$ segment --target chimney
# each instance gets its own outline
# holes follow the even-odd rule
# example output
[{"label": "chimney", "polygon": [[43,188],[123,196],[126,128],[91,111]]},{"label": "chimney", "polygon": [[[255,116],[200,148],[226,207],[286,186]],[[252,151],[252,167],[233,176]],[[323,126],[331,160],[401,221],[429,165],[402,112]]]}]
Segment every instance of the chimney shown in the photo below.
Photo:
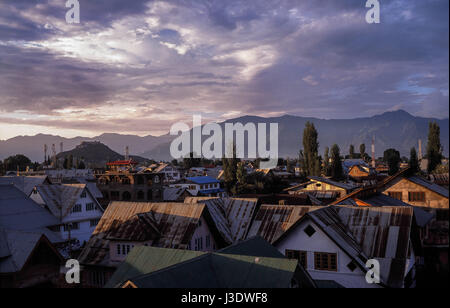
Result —
[{"label": "chimney", "polygon": [[376,168],[375,152],[375,137],[373,137],[372,142],[372,167],[375,168]]}]

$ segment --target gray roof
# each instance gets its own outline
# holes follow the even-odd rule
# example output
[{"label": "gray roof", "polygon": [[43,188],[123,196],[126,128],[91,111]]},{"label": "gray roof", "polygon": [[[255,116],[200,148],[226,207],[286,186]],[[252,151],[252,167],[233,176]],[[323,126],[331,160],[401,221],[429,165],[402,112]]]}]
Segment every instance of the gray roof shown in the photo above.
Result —
[{"label": "gray roof", "polygon": [[344,189],[348,191],[352,190],[356,188],[355,186],[351,184],[334,181],[330,179],[324,177],[310,176],[311,177],[307,177],[312,180],[321,182],[338,187]]},{"label": "gray roof", "polygon": [[0,228],[24,230],[29,230],[57,225],[59,222],[53,215],[36,203],[27,196],[14,185],[0,185]]},{"label": "gray roof", "polygon": [[[367,203],[368,203],[372,206],[380,207],[389,206],[403,206],[411,207],[411,205],[400,200],[396,199],[384,194],[378,193],[367,198],[358,198]],[[433,219],[434,215],[430,213],[419,207],[413,206],[414,216],[416,223],[419,227],[423,227],[429,222]],[[338,204],[343,205],[347,205],[358,206],[355,200],[351,198],[349,198]]]},{"label": "gray roof", "polygon": [[48,208],[53,215],[61,219],[62,218],[69,214],[71,209],[76,203],[80,197],[81,193],[86,189],[86,184],[60,184],[56,185],[38,185],[36,188]]},{"label": "gray roof", "polygon": [[178,201],[178,200],[187,190],[187,188],[177,187],[168,187],[164,189],[164,201]]},{"label": "gray roof", "polygon": [[6,240],[6,244],[9,252],[7,258],[0,261],[0,273],[10,273],[20,271],[34,248],[41,237],[43,237],[41,233],[25,231],[11,230],[4,230],[0,229],[1,236]]},{"label": "gray roof", "polygon": [[449,197],[449,190],[443,187],[429,181],[420,177],[414,176],[413,177],[409,177],[408,180],[409,180],[416,184],[424,187],[430,190],[447,198]]},{"label": "gray roof", "polygon": [[4,184],[5,185],[9,184],[13,184],[28,196],[29,196],[35,186],[44,184],[48,177],[46,176],[6,176],[4,177],[0,177],[0,185]]}]

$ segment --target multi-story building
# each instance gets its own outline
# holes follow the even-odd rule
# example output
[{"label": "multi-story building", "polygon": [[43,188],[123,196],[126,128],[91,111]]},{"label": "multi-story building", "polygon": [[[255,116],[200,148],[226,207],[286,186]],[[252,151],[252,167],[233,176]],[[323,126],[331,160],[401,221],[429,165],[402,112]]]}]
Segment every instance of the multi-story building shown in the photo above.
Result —
[{"label": "multi-story building", "polygon": [[[163,201],[163,174],[149,171],[140,173],[135,171],[131,168],[124,169],[112,168],[112,170],[102,174],[96,174],[97,182],[98,187],[107,201],[123,201],[146,202],[150,201],[155,202],[159,202]],[[117,162],[109,164],[112,166],[121,164],[125,165],[126,162]]]}]

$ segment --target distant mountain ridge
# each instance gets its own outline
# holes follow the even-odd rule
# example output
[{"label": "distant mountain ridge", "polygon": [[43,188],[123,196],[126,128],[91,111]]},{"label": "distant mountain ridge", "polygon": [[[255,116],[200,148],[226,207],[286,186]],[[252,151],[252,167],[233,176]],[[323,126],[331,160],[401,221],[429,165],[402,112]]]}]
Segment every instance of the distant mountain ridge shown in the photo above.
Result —
[{"label": "distant mountain ridge", "polygon": [[[119,154],[100,142],[83,142],[71,150],[57,154],[57,159],[63,161],[67,157],[71,156],[75,159],[82,160],[86,166],[97,167],[104,167],[107,162],[123,160],[126,159],[124,155]],[[134,160],[142,164],[146,164],[150,162],[147,158],[131,155],[129,158]]]},{"label": "distant mountain ridge", "polygon": [[[360,143],[366,143],[366,152],[370,154],[370,148],[373,136],[375,138],[376,156],[382,156],[384,149],[395,148],[400,151],[402,155],[409,157],[411,147],[418,149],[418,140],[422,139],[423,151],[425,155],[429,121],[435,121],[441,126],[441,142],[444,147],[444,154],[448,157],[449,141],[449,119],[442,120],[430,118],[416,117],[402,110],[398,110],[371,117],[339,120],[326,120],[308,117],[286,115],[281,117],[267,118],[248,116],[228,120],[219,124],[223,127],[225,123],[235,123],[240,122],[244,125],[249,122],[262,123],[279,123],[279,156],[296,158],[301,147],[303,130],[307,121],[314,123],[319,133],[320,155],[326,146],[330,147],[335,143],[340,146],[342,154],[347,154],[351,143],[358,153]],[[124,154],[126,146],[129,146],[131,153],[147,158],[158,160],[171,160],[169,150],[171,141],[176,137],[168,135],[158,137],[152,136],[141,137],[133,135],[105,134],[91,138],[78,137],[74,138],[68,138],[40,134],[35,136],[20,136],[0,142],[0,159],[16,154],[24,154],[34,161],[44,161],[44,143],[49,147],[48,155],[50,154],[51,144],[55,144],[59,153],[59,142],[64,142],[64,149],[73,149],[83,141],[98,141],[106,145],[116,152]]]}]

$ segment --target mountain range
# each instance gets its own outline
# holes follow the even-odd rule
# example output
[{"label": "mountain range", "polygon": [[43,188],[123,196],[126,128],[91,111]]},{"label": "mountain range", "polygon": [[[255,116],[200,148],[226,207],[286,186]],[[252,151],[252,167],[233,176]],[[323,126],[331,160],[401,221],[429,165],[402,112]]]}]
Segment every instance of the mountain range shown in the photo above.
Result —
[{"label": "mountain range", "polygon": [[[320,152],[321,154],[326,146],[330,147],[335,143],[340,146],[342,154],[347,154],[351,143],[355,146],[356,152],[359,152],[359,145],[363,143],[366,145],[366,152],[370,153],[370,146],[374,137],[377,157],[382,156],[385,149],[394,148],[400,151],[401,155],[408,157],[411,147],[418,147],[418,142],[422,139],[422,147],[425,154],[429,122],[434,121],[438,123],[441,128],[441,142],[444,148],[444,154],[448,157],[449,141],[449,119],[443,120],[413,116],[405,111],[401,110],[364,118],[329,120],[288,115],[274,118],[266,118],[251,116],[246,116],[219,123],[222,127],[227,123],[275,123],[279,123],[279,157],[297,157],[301,147],[303,130],[307,121],[314,123],[319,135]],[[44,158],[44,143],[48,146],[48,155],[51,154],[51,145],[55,144],[57,152],[60,152],[59,146],[62,141],[65,149],[73,149],[84,141],[98,141],[106,145],[114,151],[123,154],[125,153],[125,147],[129,145],[130,153],[154,160],[172,160],[169,153],[170,143],[177,136],[164,135],[159,137],[150,135],[143,137],[133,135],[105,134],[91,138],[80,137],[68,138],[57,136],[40,134],[33,136],[19,136],[6,140],[0,141],[0,159],[17,154],[24,154],[34,161],[42,162]]]}]

